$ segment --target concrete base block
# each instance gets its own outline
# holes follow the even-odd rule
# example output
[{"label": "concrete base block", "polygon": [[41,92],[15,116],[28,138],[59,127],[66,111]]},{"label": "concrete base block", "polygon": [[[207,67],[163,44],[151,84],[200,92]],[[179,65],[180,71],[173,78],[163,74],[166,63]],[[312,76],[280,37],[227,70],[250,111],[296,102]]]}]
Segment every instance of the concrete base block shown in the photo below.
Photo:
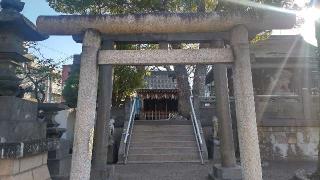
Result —
[{"label": "concrete base block", "polygon": [[221,161],[220,145],[218,144],[220,144],[219,140],[215,139],[213,141],[213,160],[214,164],[218,163],[217,164],[221,162]]},{"label": "concrete base block", "polygon": [[214,164],[213,172],[209,174],[209,177],[214,180],[241,180],[242,178],[242,170],[240,166],[230,167],[226,168],[221,166],[220,164],[216,164],[215,166]]},{"label": "concrete base block", "polygon": [[40,154],[33,156],[25,157],[17,159],[1,159],[0,162],[0,180],[51,180],[50,176],[46,162],[47,158],[47,153],[42,153],[44,154]]}]

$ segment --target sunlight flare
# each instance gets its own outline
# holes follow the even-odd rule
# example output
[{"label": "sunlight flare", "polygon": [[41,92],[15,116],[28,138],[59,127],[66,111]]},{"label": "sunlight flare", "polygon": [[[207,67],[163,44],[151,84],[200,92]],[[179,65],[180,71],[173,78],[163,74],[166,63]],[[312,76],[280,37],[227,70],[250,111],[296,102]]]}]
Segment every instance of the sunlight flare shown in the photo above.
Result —
[{"label": "sunlight flare", "polygon": [[307,8],[297,13],[298,16],[302,18],[304,22],[303,23],[300,28],[300,33],[306,42],[307,42],[313,45],[313,46],[317,46],[317,41],[315,37],[315,24],[316,20],[320,18],[320,12],[318,9],[314,8]]},{"label": "sunlight flare", "polygon": [[299,19],[304,23],[300,24],[298,23],[296,28],[291,30],[293,31],[291,32],[298,30],[299,34],[303,37],[305,41],[314,46],[317,46],[317,41],[315,37],[315,24],[316,20],[320,18],[320,10],[314,7],[309,7],[309,9],[306,5],[311,1],[305,0],[294,0],[294,4],[299,7],[303,9],[301,10],[289,10],[287,9],[264,4],[250,1],[246,0],[238,1],[240,0],[223,0],[226,2],[232,3],[248,7],[248,6],[251,7],[259,9],[274,11],[292,14],[296,14]]}]

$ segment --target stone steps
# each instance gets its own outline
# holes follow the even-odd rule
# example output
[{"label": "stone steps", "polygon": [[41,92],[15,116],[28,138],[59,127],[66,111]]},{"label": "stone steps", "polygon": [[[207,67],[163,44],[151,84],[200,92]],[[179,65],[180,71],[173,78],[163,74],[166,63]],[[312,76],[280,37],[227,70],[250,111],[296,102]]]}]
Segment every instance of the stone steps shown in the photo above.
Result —
[{"label": "stone steps", "polygon": [[146,136],[144,137],[153,136],[161,136],[165,135],[176,136],[187,136],[194,135],[189,132],[191,131],[193,134],[193,130],[183,130],[178,131],[162,129],[154,130],[139,130],[134,129],[133,132],[133,137],[136,136]]},{"label": "stone steps", "polygon": [[134,129],[141,129],[148,130],[163,129],[180,130],[180,129],[182,130],[187,129],[189,130],[193,128],[191,124],[185,125],[160,125],[162,124],[158,125],[136,125],[135,123]]},{"label": "stone steps", "polygon": [[139,142],[144,141],[148,142],[153,141],[165,141],[169,139],[171,141],[194,141],[195,139],[194,135],[171,135],[161,134],[157,136],[156,135],[144,136],[141,135],[137,136],[133,136],[131,140],[133,142]]},{"label": "stone steps", "polygon": [[164,152],[168,153],[167,154],[188,153],[194,153],[194,152],[198,153],[198,149],[194,147],[137,147],[133,148],[134,147],[130,148],[130,153],[133,154],[153,154],[160,154]]},{"label": "stone steps", "polygon": [[132,136],[127,163],[138,163],[136,164],[145,163],[166,163],[187,162],[200,163],[201,159],[198,151],[196,139],[193,131],[193,127],[189,121],[184,121],[170,122],[166,120],[161,121],[142,121],[135,123]]},{"label": "stone steps", "polygon": [[186,131],[191,132],[189,131],[194,129],[193,128],[191,125],[151,125],[153,126],[149,125],[136,125],[134,128],[134,130],[141,131],[139,130],[146,131],[151,131],[149,130],[156,131]]},{"label": "stone steps", "polygon": [[136,120],[135,123],[135,125],[192,125],[192,121],[188,120]]},{"label": "stone steps", "polygon": [[154,163],[173,162],[200,162],[199,154],[195,152],[194,153],[182,154],[184,153],[168,154],[129,154],[128,161],[128,162],[133,163]]},{"label": "stone steps", "polygon": [[197,145],[195,141],[158,141],[146,142],[142,142],[138,141],[140,142],[131,142],[131,147],[196,147]]},{"label": "stone steps", "polygon": [[212,164],[208,163],[202,166],[199,162],[189,162],[191,163],[185,162],[181,163],[177,163],[153,163],[145,164],[141,163],[131,164],[121,165],[123,164],[118,164],[114,166],[114,171],[113,180],[208,180],[208,173],[212,171]]}]

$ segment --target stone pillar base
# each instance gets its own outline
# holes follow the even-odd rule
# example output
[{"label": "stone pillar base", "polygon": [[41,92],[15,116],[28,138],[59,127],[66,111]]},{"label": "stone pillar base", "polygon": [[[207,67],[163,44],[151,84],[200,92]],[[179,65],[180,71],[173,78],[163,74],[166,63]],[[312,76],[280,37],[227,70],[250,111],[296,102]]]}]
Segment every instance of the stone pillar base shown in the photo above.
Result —
[{"label": "stone pillar base", "polygon": [[104,170],[97,170],[93,168],[92,167],[91,172],[90,179],[93,180],[101,180],[110,179],[114,179],[115,169],[116,168],[112,165],[108,165],[106,169]]},{"label": "stone pillar base", "polygon": [[215,180],[241,180],[242,178],[242,172],[241,167],[237,165],[238,166],[226,168],[221,166],[221,164],[216,164],[215,166],[214,164],[213,172],[209,174],[210,179]]}]

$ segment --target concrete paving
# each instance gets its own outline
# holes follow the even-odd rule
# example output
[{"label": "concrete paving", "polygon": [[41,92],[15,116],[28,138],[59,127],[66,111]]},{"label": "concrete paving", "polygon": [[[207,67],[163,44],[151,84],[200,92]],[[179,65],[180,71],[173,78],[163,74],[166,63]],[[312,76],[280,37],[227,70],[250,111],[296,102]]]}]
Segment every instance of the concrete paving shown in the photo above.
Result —
[{"label": "concrete paving", "polygon": [[266,180],[288,180],[292,178],[297,170],[300,169],[304,169],[309,173],[311,173],[315,171],[316,169],[316,161],[274,161],[270,162],[267,162],[267,167],[263,167],[263,179]]},{"label": "concrete paving", "polygon": [[[136,164],[118,165],[114,165],[112,169],[114,176],[111,180],[209,180],[208,174],[212,169],[212,162],[202,165],[199,163],[175,163],[153,164]],[[313,172],[316,167],[316,162],[308,161],[272,161],[272,162],[263,163],[268,165],[263,167],[263,180],[289,180],[293,177],[296,170],[299,169],[305,169],[309,172]]]}]

